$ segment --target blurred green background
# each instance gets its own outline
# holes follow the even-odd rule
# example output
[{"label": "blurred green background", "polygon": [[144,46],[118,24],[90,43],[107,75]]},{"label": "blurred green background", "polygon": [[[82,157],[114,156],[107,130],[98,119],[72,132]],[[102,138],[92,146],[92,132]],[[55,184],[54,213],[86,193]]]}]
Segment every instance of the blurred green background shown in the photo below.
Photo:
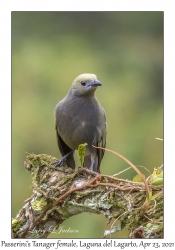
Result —
[{"label": "blurred green background", "polygon": [[[82,73],[94,73],[103,84],[95,93],[106,112],[108,126],[106,147],[123,155],[137,166],[143,166],[151,171],[163,163],[163,143],[155,139],[156,137],[163,138],[163,12],[12,12],[12,216],[14,217],[23,205],[23,201],[32,195],[30,174],[25,171],[23,164],[27,152],[51,154],[56,157],[60,157],[56,142],[53,111],[55,106],[67,93],[74,78]],[[51,238],[101,238],[105,229],[109,229],[110,225],[106,225],[107,221],[103,216],[84,213],[73,217],[61,224],[66,229],[78,230],[78,233],[50,234]],[[101,173],[112,175],[128,167],[125,162],[113,154],[106,152],[101,165]],[[129,170],[118,177],[132,179],[136,174],[133,170]],[[114,235],[111,237],[126,237],[126,231]],[[148,176],[148,172],[141,168],[142,172]]]}]

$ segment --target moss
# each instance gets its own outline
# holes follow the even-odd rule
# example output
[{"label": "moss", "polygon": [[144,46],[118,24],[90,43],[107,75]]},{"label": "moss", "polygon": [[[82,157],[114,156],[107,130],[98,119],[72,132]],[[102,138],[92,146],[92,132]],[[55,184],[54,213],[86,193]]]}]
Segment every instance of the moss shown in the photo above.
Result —
[{"label": "moss", "polygon": [[15,238],[16,236],[16,235],[23,224],[23,221],[19,220],[15,218],[15,219],[12,220],[12,237]]},{"label": "moss", "polygon": [[[89,187],[67,194],[61,202],[57,206],[52,208],[47,211],[43,218],[43,221],[47,221],[52,218],[56,219],[60,222],[74,215],[84,212],[98,214],[102,214],[109,219],[116,218],[120,216],[120,220],[124,226],[127,225],[127,229],[131,232],[143,224],[145,228],[147,224],[147,219],[140,216],[140,209],[146,198],[145,190],[140,191],[132,189],[132,184],[130,191],[122,190],[122,183],[117,190],[113,187],[98,186],[96,187]],[[54,167],[51,163],[57,160],[53,157],[42,154],[42,155],[27,154],[27,159],[25,163],[29,172],[31,170],[34,190],[33,192],[37,194],[30,203],[35,211],[34,215],[41,214],[44,208],[55,201],[59,197],[72,189],[83,186],[89,181],[93,179],[95,174],[89,174],[84,168],[76,169],[75,171],[65,166],[60,168]],[[156,199],[156,207],[154,210],[155,203],[152,201],[145,213],[149,213],[148,217],[152,220],[156,218],[161,218],[162,214],[162,197],[158,196]],[[145,230],[145,233],[150,234],[160,234],[160,227],[158,227],[156,223],[150,223]],[[108,182],[115,183],[106,177],[99,180],[106,183]],[[157,189],[153,191],[153,195],[157,193]],[[14,221],[17,225],[19,228],[18,221]],[[16,226],[14,230],[17,230]],[[128,183],[127,187],[129,187]]]},{"label": "moss", "polygon": [[116,212],[112,213],[112,217],[115,218],[117,218],[121,213],[118,211],[114,211]]},{"label": "moss", "polygon": [[17,219],[13,219],[12,222],[12,228],[14,232],[17,232],[23,223],[22,221]]},{"label": "moss", "polygon": [[78,200],[87,196],[88,195],[92,194],[92,191],[90,190],[85,190],[87,191],[79,192],[76,196],[76,200]]},{"label": "moss", "polygon": [[123,203],[120,201],[118,202],[117,203],[118,208],[119,207],[123,207]]},{"label": "moss", "polygon": [[31,204],[33,209],[38,211],[42,210],[47,206],[47,202],[44,198],[40,197],[38,198],[34,201],[31,203],[33,204]]},{"label": "moss", "polygon": [[149,235],[161,232],[163,229],[163,222],[162,224],[158,223],[160,224],[156,223],[148,223],[145,228],[145,230],[144,230],[147,235]]}]

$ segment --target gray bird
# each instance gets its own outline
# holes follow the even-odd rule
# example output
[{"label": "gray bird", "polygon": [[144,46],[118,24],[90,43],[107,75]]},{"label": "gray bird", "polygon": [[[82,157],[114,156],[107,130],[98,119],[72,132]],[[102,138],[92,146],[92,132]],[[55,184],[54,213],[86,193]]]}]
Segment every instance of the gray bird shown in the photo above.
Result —
[{"label": "gray bird", "polygon": [[76,151],[81,143],[82,144],[87,143],[86,154],[84,160],[84,167],[97,172],[100,172],[100,164],[104,154],[104,150],[92,147],[92,145],[97,146],[105,147],[106,143],[106,128],[107,126],[105,112],[103,108],[95,96],[95,91],[97,87],[103,85],[97,78],[95,74],[82,74],[75,78],[69,91],[65,98],[59,102],[55,108],[55,116],[56,120],[55,125],[58,146],[61,154],[64,157],[56,163],[55,166],[61,166],[65,164],[74,169],[75,167],[75,163],[73,155],[75,149]]}]

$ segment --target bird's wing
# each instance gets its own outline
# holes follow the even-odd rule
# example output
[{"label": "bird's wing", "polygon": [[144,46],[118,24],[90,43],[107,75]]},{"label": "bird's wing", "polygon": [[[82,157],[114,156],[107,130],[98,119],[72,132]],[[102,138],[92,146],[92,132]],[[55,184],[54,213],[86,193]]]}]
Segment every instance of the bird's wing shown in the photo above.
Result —
[{"label": "bird's wing", "polygon": [[[98,161],[98,170],[100,166],[100,164],[101,162],[105,152],[105,150],[99,149],[97,149]],[[103,135],[103,136],[99,142],[97,146],[100,147],[101,147],[105,148],[106,146],[106,130]]]},{"label": "bird's wing", "polygon": [[69,147],[67,145],[62,139],[58,132],[57,126],[55,126],[57,139],[57,144],[61,154],[63,156],[70,152],[71,151],[73,150]]},{"label": "bird's wing", "polygon": [[[98,147],[102,147],[105,148],[106,146],[106,133],[107,125],[105,111],[104,114],[105,128],[103,134],[100,141],[99,141],[97,145]],[[97,149],[98,163],[98,170],[100,173],[100,165],[105,152],[105,150],[99,149]]]},{"label": "bird's wing", "polygon": [[58,131],[57,126],[56,128],[57,142],[60,152],[63,157],[60,161],[63,160],[64,157],[66,157],[66,162],[67,166],[72,167],[70,168],[75,169],[75,163],[73,155],[73,150],[69,147],[67,145],[63,140],[59,134]]}]

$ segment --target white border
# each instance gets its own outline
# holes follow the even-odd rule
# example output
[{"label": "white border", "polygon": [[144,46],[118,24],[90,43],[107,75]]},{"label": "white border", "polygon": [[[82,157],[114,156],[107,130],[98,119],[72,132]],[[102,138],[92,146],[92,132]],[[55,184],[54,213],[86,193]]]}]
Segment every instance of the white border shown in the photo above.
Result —
[{"label": "white border", "polygon": [[175,138],[174,134],[175,126],[175,57],[175,16],[174,12],[175,8],[175,1],[171,0],[165,1],[155,1],[151,0],[143,1],[133,1],[129,0],[117,1],[70,1],[51,1],[36,1],[38,0],[23,1],[7,0],[0,3],[0,122],[0,149],[1,155],[0,159],[1,177],[0,183],[1,187],[1,205],[0,220],[1,224],[0,229],[1,240],[6,240],[11,241],[9,236],[11,235],[9,226],[11,222],[10,223],[11,206],[9,197],[11,196],[11,121],[11,11],[61,11],[65,10],[69,11],[79,10],[94,11],[92,10],[105,11],[164,11],[164,61],[165,65],[164,78],[164,113],[164,136],[165,134],[164,143],[165,183],[165,239],[162,241],[174,242],[174,223],[175,225],[174,207],[175,159],[174,161],[175,149]]}]

